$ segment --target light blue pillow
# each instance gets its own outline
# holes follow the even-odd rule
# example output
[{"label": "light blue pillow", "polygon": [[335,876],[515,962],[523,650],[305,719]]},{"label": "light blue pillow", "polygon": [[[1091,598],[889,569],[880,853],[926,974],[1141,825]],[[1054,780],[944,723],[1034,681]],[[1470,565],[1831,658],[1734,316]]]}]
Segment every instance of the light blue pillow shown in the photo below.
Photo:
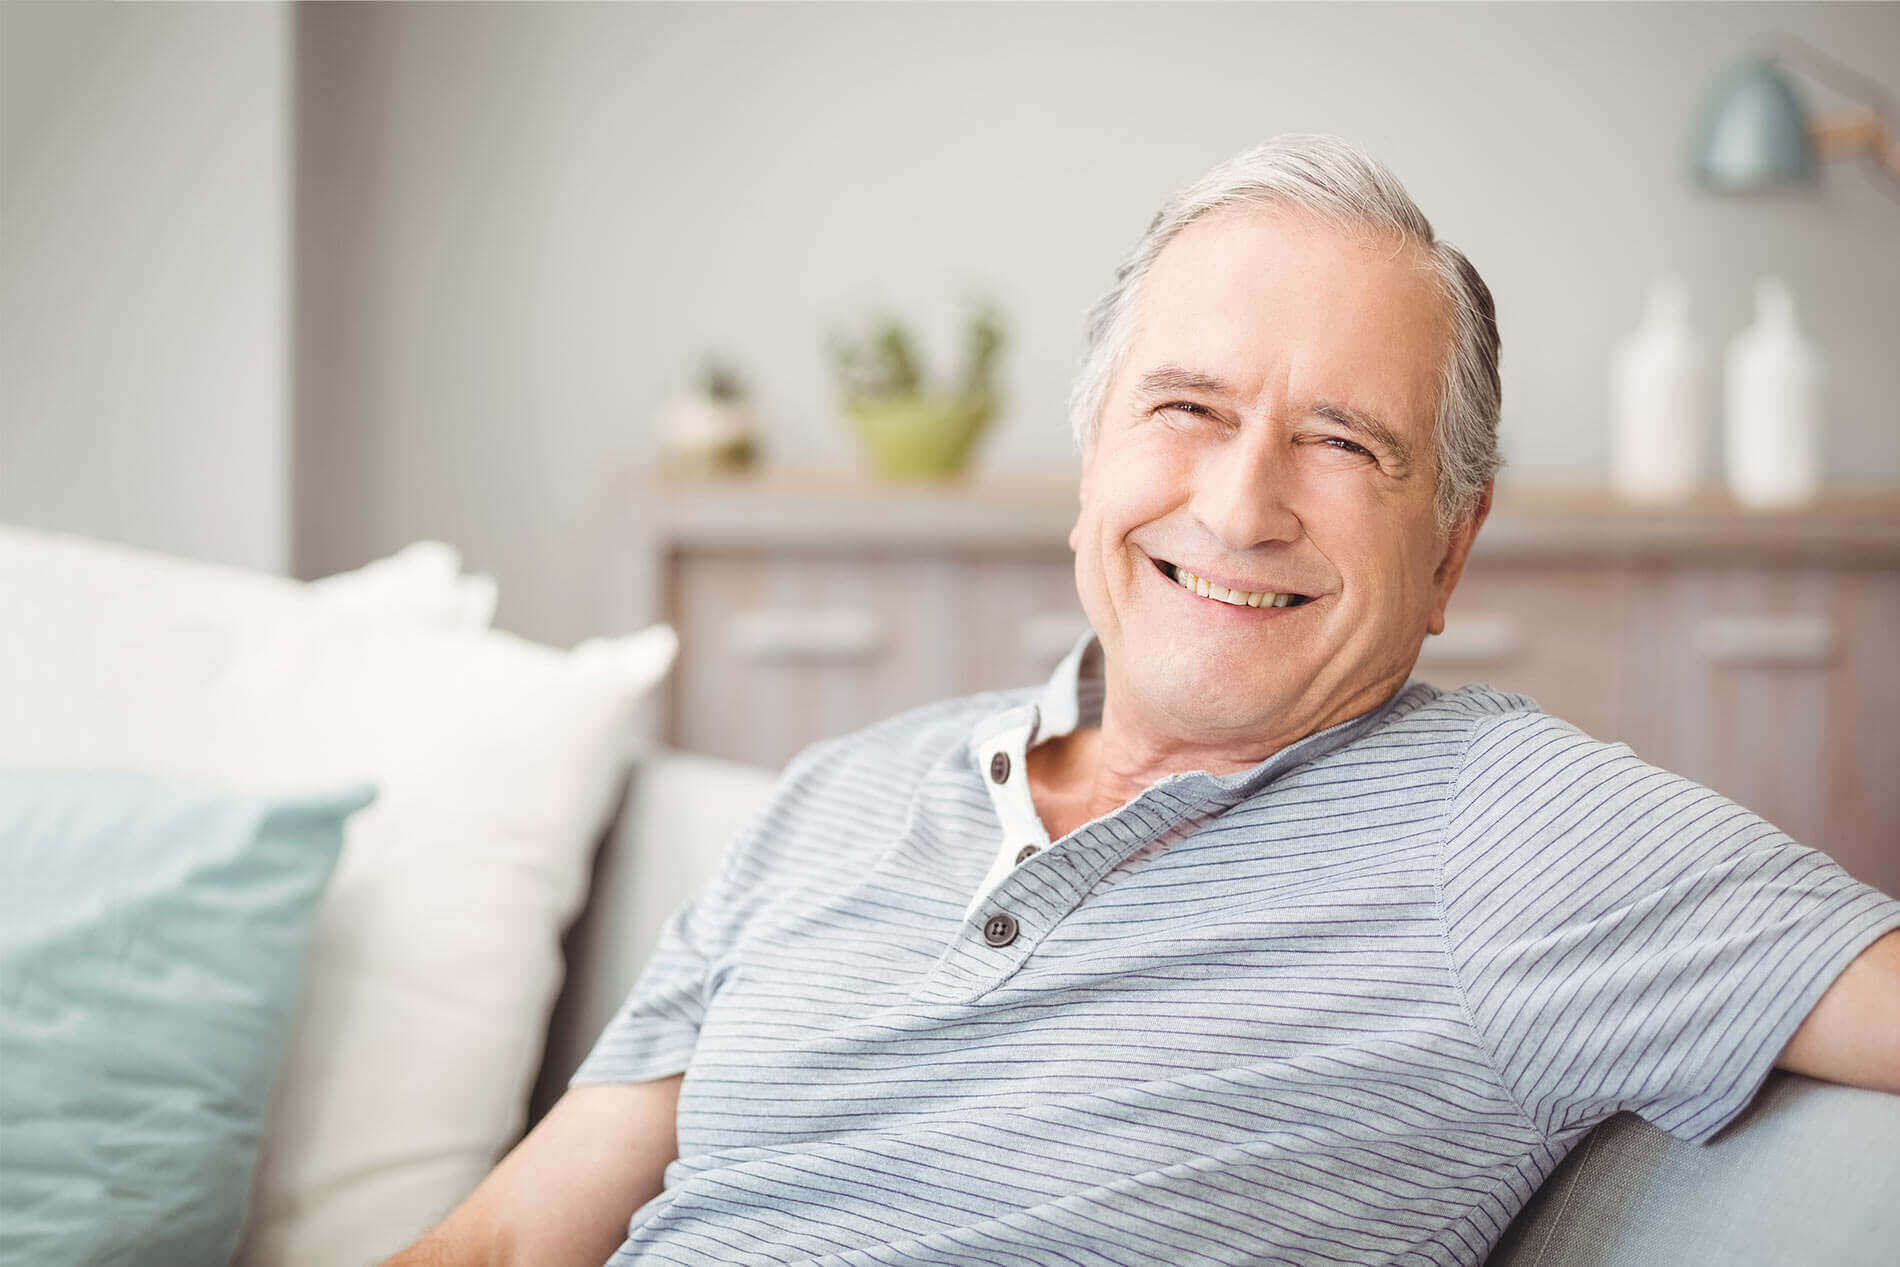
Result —
[{"label": "light blue pillow", "polygon": [[244,794],[203,782],[134,771],[0,770],[0,1265],[227,1264],[243,1228],[268,1102],[296,1012],[311,921],[342,846],[344,819],[376,798],[373,784],[356,783],[305,796]]}]

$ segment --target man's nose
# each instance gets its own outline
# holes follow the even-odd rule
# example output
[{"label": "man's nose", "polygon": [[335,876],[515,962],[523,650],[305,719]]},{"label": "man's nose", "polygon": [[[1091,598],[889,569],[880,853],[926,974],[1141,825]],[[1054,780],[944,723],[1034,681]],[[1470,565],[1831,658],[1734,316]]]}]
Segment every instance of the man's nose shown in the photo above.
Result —
[{"label": "man's nose", "polygon": [[1206,453],[1198,466],[1189,508],[1202,525],[1228,549],[1241,552],[1265,541],[1296,541],[1304,531],[1291,503],[1295,471],[1274,428],[1263,428],[1249,435],[1240,435]]}]

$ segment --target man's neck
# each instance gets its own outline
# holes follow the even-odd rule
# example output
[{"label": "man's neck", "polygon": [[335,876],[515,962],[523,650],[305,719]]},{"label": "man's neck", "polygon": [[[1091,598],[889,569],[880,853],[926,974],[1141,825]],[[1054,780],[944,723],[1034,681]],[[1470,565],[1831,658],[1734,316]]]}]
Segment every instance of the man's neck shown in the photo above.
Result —
[{"label": "man's neck", "polygon": [[1169,775],[1197,771],[1221,775],[1252,769],[1298,741],[1374,709],[1398,688],[1378,688],[1326,718],[1283,735],[1236,744],[1226,735],[1212,742],[1181,734],[1121,703],[1126,693],[1116,691],[1111,677],[1105,692],[1099,726],[1083,727],[1034,746],[1027,755],[1032,794],[1053,840],[1078,825],[1111,813]]}]

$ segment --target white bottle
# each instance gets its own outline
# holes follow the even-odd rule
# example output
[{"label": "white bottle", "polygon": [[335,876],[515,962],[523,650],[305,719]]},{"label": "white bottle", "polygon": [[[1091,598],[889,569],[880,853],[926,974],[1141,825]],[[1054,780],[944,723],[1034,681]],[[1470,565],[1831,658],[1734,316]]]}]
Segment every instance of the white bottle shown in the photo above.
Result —
[{"label": "white bottle", "polygon": [[1710,348],[1689,326],[1689,292],[1680,277],[1668,276],[1651,283],[1639,327],[1616,343],[1610,366],[1610,484],[1619,495],[1638,502],[1661,503],[1688,499],[1705,481],[1713,429],[1713,384]]},{"label": "white bottle", "polygon": [[1728,347],[1725,368],[1725,463],[1729,489],[1737,501],[1750,507],[1771,508],[1798,505],[1813,500],[1819,488],[1819,457],[1824,369],[1817,351],[1796,327],[1792,292],[1779,278],[1769,276],[1756,283],[1756,323],[1735,336]]}]

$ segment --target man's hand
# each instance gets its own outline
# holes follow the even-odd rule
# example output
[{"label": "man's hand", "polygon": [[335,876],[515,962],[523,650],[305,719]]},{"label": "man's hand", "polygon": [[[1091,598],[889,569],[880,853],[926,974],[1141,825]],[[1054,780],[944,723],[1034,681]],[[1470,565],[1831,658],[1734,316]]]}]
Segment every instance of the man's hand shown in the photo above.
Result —
[{"label": "man's hand", "polygon": [[677,1157],[676,1108],[683,1075],[635,1084],[583,1086],[566,1091],[547,1115],[437,1228],[383,1267],[568,1267],[599,1267],[623,1242],[632,1213],[661,1191],[664,1168]]},{"label": "man's hand", "polygon": [[1820,1079],[1900,1094],[1900,928],[1877,939],[1855,958],[1828,989],[1782,1051],[1776,1067]]}]

